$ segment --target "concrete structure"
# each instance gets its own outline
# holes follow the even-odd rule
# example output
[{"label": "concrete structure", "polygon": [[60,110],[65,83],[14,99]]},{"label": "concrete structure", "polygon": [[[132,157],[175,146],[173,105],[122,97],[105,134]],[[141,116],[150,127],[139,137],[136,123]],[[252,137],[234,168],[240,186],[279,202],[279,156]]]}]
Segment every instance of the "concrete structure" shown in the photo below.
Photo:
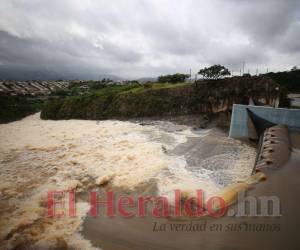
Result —
[{"label": "concrete structure", "polygon": [[262,118],[276,124],[283,124],[287,125],[290,129],[295,130],[300,130],[300,109],[292,109],[276,108],[261,106],[246,105],[234,104],[233,107],[231,119],[231,123],[229,136],[233,138],[240,139],[248,139],[251,135],[253,133],[252,129],[249,125],[249,119],[247,111],[247,108],[251,110],[253,113]]}]

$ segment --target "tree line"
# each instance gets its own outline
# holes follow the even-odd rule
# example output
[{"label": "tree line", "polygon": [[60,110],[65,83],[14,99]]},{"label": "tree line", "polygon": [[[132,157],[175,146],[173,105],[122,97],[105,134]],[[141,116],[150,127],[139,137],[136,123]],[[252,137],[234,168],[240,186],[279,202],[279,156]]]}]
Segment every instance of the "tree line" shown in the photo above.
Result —
[{"label": "tree line", "polygon": [[[225,67],[221,65],[217,64],[219,65],[214,65],[209,67],[205,67],[205,68],[199,70],[198,74],[203,76],[204,79],[211,80],[216,80],[229,75],[231,74],[229,70]],[[183,74],[177,73],[175,74],[159,76],[158,78],[158,82],[163,83],[178,83],[183,82],[191,76],[187,74]]]}]

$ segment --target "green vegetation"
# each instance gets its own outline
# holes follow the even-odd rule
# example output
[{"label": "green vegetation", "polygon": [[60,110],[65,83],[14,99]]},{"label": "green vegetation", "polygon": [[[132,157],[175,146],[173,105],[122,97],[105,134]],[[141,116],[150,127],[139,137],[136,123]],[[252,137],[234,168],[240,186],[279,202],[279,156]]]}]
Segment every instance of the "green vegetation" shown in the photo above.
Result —
[{"label": "green vegetation", "polygon": [[42,100],[36,99],[32,99],[21,97],[5,95],[1,95],[0,98],[0,123],[5,123],[21,119],[28,115],[32,114],[41,110],[43,102]]},{"label": "green vegetation", "polygon": [[64,97],[70,95],[70,91],[68,90],[60,89],[56,91],[55,91],[50,94],[50,96],[59,96]]},{"label": "green vegetation", "polygon": [[136,89],[141,88],[141,85],[137,84],[131,84],[129,85],[109,85],[99,90],[93,91],[91,91],[92,95],[101,96],[108,96],[124,92]]},{"label": "green vegetation", "polygon": [[278,73],[271,72],[265,75],[273,79],[275,81],[288,92],[291,93],[300,93],[300,70],[294,67],[291,71],[281,72],[276,72]]},{"label": "green vegetation", "polygon": [[174,84],[170,83],[159,83],[142,85],[138,84],[125,85],[121,86],[115,85],[110,85],[102,89],[92,91],[82,95],[63,98],[57,98],[49,100],[44,107],[41,113],[41,119],[93,119],[97,120],[106,119],[120,119],[138,117],[163,116],[173,116],[205,113],[210,114],[222,111],[230,110],[233,103],[240,103],[247,104],[249,100],[249,96],[260,98],[266,96],[266,87],[268,94],[268,98],[275,99],[278,95],[278,86],[275,82],[268,78],[256,77],[251,78],[235,77],[237,78],[219,79],[221,80],[201,82],[197,84],[183,83]]},{"label": "green vegetation", "polygon": [[290,100],[287,95],[290,93],[300,93],[300,70],[295,66],[290,71],[280,72],[276,72],[278,73],[271,72],[264,75],[269,77],[275,81],[280,85],[280,94],[281,92],[280,99],[280,107],[290,108],[291,107],[290,102]]},{"label": "green vegetation", "polygon": [[158,78],[158,82],[161,83],[180,83],[185,81],[189,76],[190,75],[177,73],[176,74],[170,75],[159,76]]},{"label": "green vegetation", "polygon": [[[233,103],[237,103],[248,104],[250,96],[257,100],[264,98],[271,102],[276,99],[279,95],[278,89],[280,89],[280,98],[281,106],[288,107],[289,101],[286,96],[288,92],[285,87],[280,87],[271,78],[263,76],[257,77],[247,77],[236,77],[213,80],[199,81],[195,84],[187,83],[183,82],[179,83],[152,83],[140,84],[134,81],[124,85],[105,85],[100,81],[96,81],[74,83],[69,90],[56,92],[50,96],[44,105],[42,100],[34,98],[11,96],[5,96],[1,97],[0,122],[7,122],[16,120],[40,110],[42,105],[41,119],[93,119],[97,120],[102,119],[123,119],[137,117],[164,116],[175,116],[191,114],[211,114],[224,111],[230,111]],[[296,69],[292,74],[299,73]]]},{"label": "green vegetation", "polygon": [[[149,84],[141,85],[137,84],[120,86],[116,85],[110,85],[102,89],[87,94],[65,98],[54,98],[47,101],[42,111],[41,116],[42,119],[69,119],[73,118],[78,119],[102,119],[127,117],[150,116],[156,115],[158,109],[161,114],[175,114],[178,108],[176,106],[179,101],[182,102],[184,98],[179,95],[176,98],[168,95],[167,92],[173,89],[177,91],[186,86],[191,85],[186,83],[180,84],[161,84]],[[172,107],[174,107],[172,112]]]},{"label": "green vegetation", "polygon": [[231,74],[229,70],[225,67],[220,65],[214,65],[207,68],[206,67],[202,69],[197,73],[201,75],[206,79],[208,79],[215,80],[220,78]]}]

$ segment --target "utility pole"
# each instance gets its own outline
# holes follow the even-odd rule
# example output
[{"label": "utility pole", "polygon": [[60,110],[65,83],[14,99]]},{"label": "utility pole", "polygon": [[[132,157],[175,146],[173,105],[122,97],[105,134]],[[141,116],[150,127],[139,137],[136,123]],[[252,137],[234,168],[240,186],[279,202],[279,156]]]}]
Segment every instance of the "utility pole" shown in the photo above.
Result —
[{"label": "utility pole", "polygon": [[244,75],[245,71],[245,61],[243,61],[243,70],[242,72]]}]

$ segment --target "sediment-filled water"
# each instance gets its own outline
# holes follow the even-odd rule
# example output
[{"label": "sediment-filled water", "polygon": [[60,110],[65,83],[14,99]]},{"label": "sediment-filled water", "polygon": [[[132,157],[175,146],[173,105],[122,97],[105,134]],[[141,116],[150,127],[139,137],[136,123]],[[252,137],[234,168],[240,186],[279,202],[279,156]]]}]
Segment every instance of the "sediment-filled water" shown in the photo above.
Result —
[{"label": "sediment-filled water", "polygon": [[152,182],[156,183],[159,195],[172,196],[174,189],[191,192],[197,189],[202,189],[209,197],[223,187],[240,180],[244,179],[250,175],[255,160],[255,149],[249,146],[228,138],[221,134],[216,134],[213,129],[200,129],[194,130],[188,126],[176,125],[170,122],[153,122],[145,126],[133,122],[115,121],[87,121],[79,120],[57,121],[48,121],[40,120],[38,113],[20,121],[0,125],[0,192],[1,196],[0,205],[0,239],[8,249],[32,241],[37,247],[46,247],[66,244],[77,249],[85,249],[92,248],[89,242],[83,239],[79,232],[84,217],[88,211],[89,207],[86,201],[78,201],[77,218],[50,219],[46,217],[46,203],[47,191],[75,189],[80,192],[101,184],[106,181],[110,181],[113,186],[121,187],[127,189],[133,189],[142,183]]}]

